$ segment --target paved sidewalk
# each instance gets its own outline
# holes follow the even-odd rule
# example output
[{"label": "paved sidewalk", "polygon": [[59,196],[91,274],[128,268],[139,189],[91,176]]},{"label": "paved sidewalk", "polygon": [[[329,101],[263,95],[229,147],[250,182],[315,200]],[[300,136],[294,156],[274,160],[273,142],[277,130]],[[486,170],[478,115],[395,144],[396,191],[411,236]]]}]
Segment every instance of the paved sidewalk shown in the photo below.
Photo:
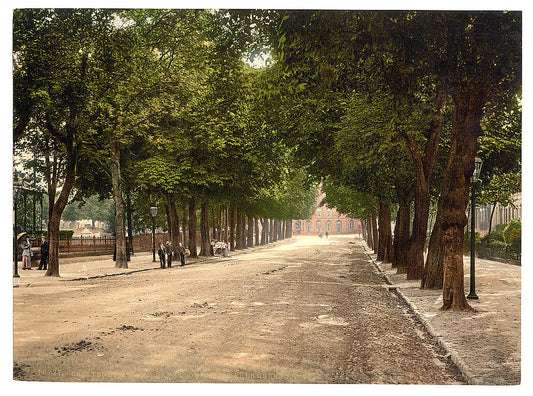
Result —
[{"label": "paved sidewalk", "polygon": [[[452,359],[464,373],[469,384],[488,385],[519,385],[521,380],[521,266],[476,258],[476,292],[479,300],[467,300],[476,312],[464,312],[442,311],[442,290],[420,290],[420,281],[406,281],[406,274],[397,274],[390,264],[376,262],[376,256],[366,245],[362,245],[372,260],[418,315],[429,331],[450,354]],[[465,292],[469,293],[470,258],[464,256],[465,272]]]}]

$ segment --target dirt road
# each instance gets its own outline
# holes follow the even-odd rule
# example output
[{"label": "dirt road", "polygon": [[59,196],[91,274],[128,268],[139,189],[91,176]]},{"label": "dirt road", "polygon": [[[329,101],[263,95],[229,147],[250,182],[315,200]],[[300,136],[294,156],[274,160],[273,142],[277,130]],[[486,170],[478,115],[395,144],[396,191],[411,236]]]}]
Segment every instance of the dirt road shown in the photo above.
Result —
[{"label": "dirt road", "polygon": [[57,282],[14,289],[14,347],[15,379],[36,381],[161,382],[330,383],[395,383],[430,384],[461,383],[461,377],[394,293],[390,292],[357,241],[352,238],[295,237],[275,246],[189,266],[95,279]]}]

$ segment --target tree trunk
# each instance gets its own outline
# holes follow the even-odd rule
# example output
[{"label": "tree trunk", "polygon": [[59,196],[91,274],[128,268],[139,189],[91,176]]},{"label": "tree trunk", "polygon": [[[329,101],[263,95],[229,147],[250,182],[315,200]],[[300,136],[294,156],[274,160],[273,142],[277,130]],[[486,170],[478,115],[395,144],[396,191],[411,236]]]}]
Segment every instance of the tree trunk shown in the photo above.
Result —
[{"label": "tree trunk", "polygon": [[409,258],[407,273],[407,280],[421,279],[424,271],[424,251],[427,235],[427,225],[429,217],[430,197],[429,185],[421,180],[416,183],[415,204],[415,215],[413,221],[413,231],[410,239]]},{"label": "tree trunk", "polygon": [[491,213],[489,221],[488,234],[490,234],[492,229],[493,216],[494,216],[495,211],[497,203],[495,202],[492,207]]},{"label": "tree trunk", "polygon": [[179,222],[178,215],[175,202],[173,198],[170,194],[167,194],[167,199],[169,216],[170,220],[169,228],[171,232],[171,239],[173,247],[175,254],[174,252],[173,259],[177,254],[180,241],[179,232]]},{"label": "tree trunk", "polygon": [[[444,253],[441,242],[442,233],[441,220],[441,216],[438,214],[443,212],[439,209],[429,242],[428,253],[421,283],[421,288],[426,289],[442,289],[443,285],[443,277],[444,273],[443,269],[444,261]],[[440,199],[439,201],[439,207],[441,206]]]},{"label": "tree trunk", "polygon": [[243,248],[243,217],[241,213],[237,209],[236,218],[236,234],[235,249],[239,250]]},{"label": "tree trunk", "polygon": [[230,250],[233,251],[236,249],[236,244],[235,229],[237,220],[236,217],[236,213],[235,209],[232,205],[230,211],[230,223],[229,232]]},{"label": "tree trunk", "polygon": [[182,242],[184,247],[188,246],[187,231],[186,233],[188,223],[187,220],[187,216],[186,209],[180,209],[181,218],[182,218],[181,224],[182,230]]},{"label": "tree trunk", "polygon": [[226,203],[225,202],[223,211],[224,221],[224,241],[226,244],[227,245],[229,240],[228,237],[228,230],[229,226],[228,221],[228,208]]},{"label": "tree trunk", "polygon": [[246,246],[249,247],[253,247],[254,227],[254,220],[252,216],[248,216],[248,222],[247,237],[247,241]]},{"label": "tree trunk", "polygon": [[254,218],[254,222],[255,236],[254,246],[258,246],[260,243],[260,237],[259,220],[256,218]]},{"label": "tree trunk", "polygon": [[192,198],[189,203],[189,217],[188,221],[189,229],[189,238],[188,242],[189,244],[190,256],[195,258],[198,257],[197,249],[197,245],[196,230],[197,225],[196,206],[194,198]]},{"label": "tree trunk", "polygon": [[168,203],[166,204],[165,205],[165,211],[167,223],[168,238],[168,242],[172,240],[172,230],[170,225],[172,221],[171,220],[170,212]]},{"label": "tree trunk", "polygon": [[379,200],[379,209],[378,222],[379,226],[378,233],[379,234],[378,245],[377,260],[384,262],[391,262],[392,244],[391,217],[391,211],[390,202],[387,200]]},{"label": "tree trunk", "polygon": [[247,247],[246,240],[246,217],[244,213],[245,212],[240,212],[239,216],[241,217],[240,223],[241,225],[241,230],[240,234],[241,238],[241,248],[244,249]]},{"label": "tree trunk", "polygon": [[209,222],[208,201],[207,196],[205,192],[202,193],[201,208],[201,245],[200,256],[210,256],[211,248],[210,250],[209,227]]},{"label": "tree trunk", "polygon": [[113,142],[111,146],[110,159],[111,157],[111,172],[113,196],[115,204],[115,217],[116,221],[115,226],[116,259],[115,266],[117,268],[128,268],[126,248],[125,227],[125,215],[123,198],[122,194],[120,156],[120,150],[118,142]]},{"label": "tree trunk", "polygon": [[375,254],[376,253],[377,253],[378,244],[379,240],[377,223],[377,219],[374,213],[371,215],[372,235],[372,248]]},{"label": "tree trunk", "polygon": [[366,220],[361,220],[361,235],[363,240],[365,241],[367,240],[366,235]]},{"label": "tree trunk", "polygon": [[129,190],[126,195],[126,218],[127,222],[128,238],[128,244],[129,254],[132,255],[134,254],[133,241],[133,236],[132,215],[133,209],[131,201],[131,194]]},{"label": "tree trunk", "polygon": [[49,259],[47,271],[44,276],[60,276],[59,271],[59,237],[60,219],[66,205],[75,180],[76,172],[76,156],[73,152],[72,148],[67,147],[65,178],[62,188],[57,201],[53,204],[49,221],[48,235],[49,239]]},{"label": "tree trunk", "polygon": [[413,222],[413,228],[410,243],[409,262],[407,270],[407,279],[421,279],[424,272],[424,249],[427,236],[427,225],[429,216],[430,196],[430,191],[434,167],[439,145],[448,94],[440,85],[438,86],[436,95],[433,118],[429,127],[428,135],[423,156],[410,131],[403,133],[411,156],[415,178],[415,201],[414,199],[415,210]]},{"label": "tree trunk", "polygon": [[399,208],[397,213],[393,246],[393,267],[397,267],[397,273],[405,273],[407,270],[409,259],[409,249],[410,243],[409,239],[410,227],[410,207],[411,197],[403,195],[404,196],[399,197]]},{"label": "tree trunk", "polygon": [[278,240],[278,220],[276,219],[273,220],[272,229],[272,242],[277,242]]},{"label": "tree trunk", "polygon": [[466,212],[472,175],[474,170],[474,160],[477,149],[477,139],[481,132],[480,120],[482,115],[483,106],[485,102],[482,97],[475,92],[460,92],[454,99],[453,127],[450,153],[446,169],[446,173],[441,192],[442,207],[441,226],[442,237],[441,242],[444,255],[443,302],[442,310],[471,310],[465,297],[464,284],[463,250],[464,228],[467,223]]}]

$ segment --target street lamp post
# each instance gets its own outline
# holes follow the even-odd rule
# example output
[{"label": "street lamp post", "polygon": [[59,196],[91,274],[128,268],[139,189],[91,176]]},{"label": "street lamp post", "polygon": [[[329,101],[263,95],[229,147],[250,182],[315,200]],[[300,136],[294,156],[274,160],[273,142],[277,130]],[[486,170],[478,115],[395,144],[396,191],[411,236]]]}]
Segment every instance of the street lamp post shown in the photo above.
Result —
[{"label": "street lamp post", "polygon": [[474,173],[472,177],[471,200],[471,247],[470,270],[470,291],[467,297],[469,299],[479,299],[475,291],[475,200],[476,186],[481,170],[482,164],[482,160],[476,156],[475,161],[475,166]]},{"label": "street lamp post", "polygon": [[14,211],[13,246],[13,255],[14,271],[13,278],[19,278],[20,276],[18,273],[18,254],[17,249],[18,251],[17,230],[17,208],[18,200],[22,191],[22,183],[19,181],[16,175],[13,184],[13,197]]},{"label": "street lamp post", "polygon": [[157,216],[158,208],[154,206],[153,205],[150,209],[151,214],[152,218],[152,248],[153,258],[153,262],[156,262],[156,258],[155,247],[156,246],[155,239],[155,217]]}]

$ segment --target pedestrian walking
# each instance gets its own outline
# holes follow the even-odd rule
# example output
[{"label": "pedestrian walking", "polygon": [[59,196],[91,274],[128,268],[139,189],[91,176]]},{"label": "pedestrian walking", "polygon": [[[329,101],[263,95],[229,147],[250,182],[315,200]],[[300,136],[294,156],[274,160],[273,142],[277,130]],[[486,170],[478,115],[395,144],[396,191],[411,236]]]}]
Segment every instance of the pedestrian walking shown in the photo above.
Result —
[{"label": "pedestrian walking", "polygon": [[186,250],[184,246],[180,243],[179,246],[178,250],[180,261],[180,266],[184,266],[185,264],[185,254]]},{"label": "pedestrian walking", "polygon": [[21,241],[22,255],[22,269],[26,269],[31,270],[31,258],[33,254],[32,251],[31,247],[31,243],[29,241],[27,236],[24,236],[22,242]]},{"label": "pedestrian walking", "polygon": [[38,270],[47,270],[47,265],[49,253],[49,242],[43,236],[40,251],[40,255],[41,253],[39,268],[38,266]]},{"label": "pedestrian walking", "polygon": [[329,236],[329,232],[326,231],[325,235],[327,239]]},{"label": "pedestrian walking", "polygon": [[167,266],[169,269],[172,265],[172,259],[174,252],[172,244],[172,242],[168,241],[166,243],[167,265]]},{"label": "pedestrian walking", "polygon": [[158,253],[160,260],[160,266],[161,268],[165,268],[166,261],[165,258],[166,254],[166,250],[164,245],[163,242],[160,242],[159,244],[159,248]]}]

